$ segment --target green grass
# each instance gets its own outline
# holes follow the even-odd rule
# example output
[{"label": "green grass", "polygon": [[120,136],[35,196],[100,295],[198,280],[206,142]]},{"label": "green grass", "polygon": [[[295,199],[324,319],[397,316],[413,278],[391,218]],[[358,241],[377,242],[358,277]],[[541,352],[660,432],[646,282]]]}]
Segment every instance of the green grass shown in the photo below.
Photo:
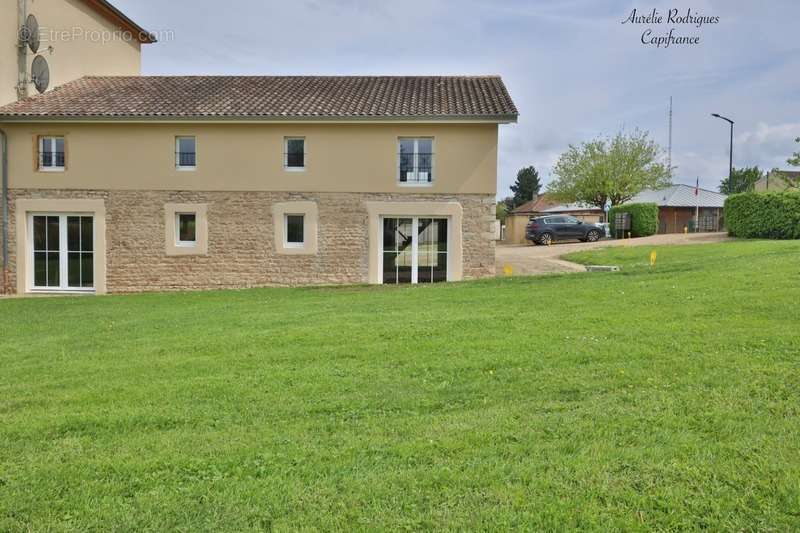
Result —
[{"label": "green grass", "polygon": [[754,242],[659,248],[656,268],[648,267],[649,248],[617,248],[571,257],[586,262],[623,265],[621,273],[502,279],[427,287],[357,287],[2,300],[0,313],[0,531],[59,530],[458,529],[797,530],[800,523],[800,242]]}]

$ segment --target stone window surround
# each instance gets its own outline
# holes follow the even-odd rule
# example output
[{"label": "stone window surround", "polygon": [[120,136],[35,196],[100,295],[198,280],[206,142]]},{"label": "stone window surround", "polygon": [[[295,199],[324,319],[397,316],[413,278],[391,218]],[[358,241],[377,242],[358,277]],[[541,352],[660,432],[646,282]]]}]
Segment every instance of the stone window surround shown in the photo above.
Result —
[{"label": "stone window surround", "polygon": [[[317,203],[313,201],[290,201],[272,204],[273,224],[274,230],[273,237],[276,253],[288,255],[315,255],[317,251],[318,221],[318,210]],[[286,230],[285,225],[286,215],[303,215],[304,242],[302,246],[286,246],[285,238]]]},{"label": "stone window surround", "polygon": [[[93,259],[95,294],[106,294],[106,239],[105,206],[104,200],[63,199],[17,199],[15,203],[17,258],[17,294],[31,293],[31,273],[28,264],[31,243],[28,242],[28,213],[45,212],[78,214],[83,213],[92,214],[95,234],[94,253]],[[36,293],[47,292],[65,292],[60,290],[47,291],[37,288]]]},{"label": "stone window surround", "polygon": [[[169,256],[202,255],[207,255],[208,249],[207,204],[193,203],[168,203],[164,205],[165,221],[165,253]],[[177,229],[176,224],[178,213],[195,213],[195,233],[196,241],[194,246],[178,245],[177,240]]]},{"label": "stone window surround", "polygon": [[381,217],[447,217],[451,226],[448,247],[448,274],[447,281],[459,281],[463,279],[462,220],[463,208],[459,202],[450,202],[423,201],[415,202],[393,202],[369,201],[365,203],[368,214],[368,225],[369,239],[368,262],[369,267],[368,280],[370,284],[382,284],[382,274],[380,270],[382,246],[382,236]]}]

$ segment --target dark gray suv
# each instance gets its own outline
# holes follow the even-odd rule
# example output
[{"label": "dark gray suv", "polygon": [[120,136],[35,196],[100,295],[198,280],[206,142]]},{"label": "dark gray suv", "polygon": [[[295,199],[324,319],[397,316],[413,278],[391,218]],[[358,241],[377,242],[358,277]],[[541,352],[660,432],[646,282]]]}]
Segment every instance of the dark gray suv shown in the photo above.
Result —
[{"label": "dark gray suv", "polygon": [[546,245],[557,241],[570,240],[578,240],[588,242],[598,241],[604,234],[603,228],[593,224],[584,222],[574,217],[566,215],[551,215],[531,218],[526,228],[526,239],[538,245]]}]

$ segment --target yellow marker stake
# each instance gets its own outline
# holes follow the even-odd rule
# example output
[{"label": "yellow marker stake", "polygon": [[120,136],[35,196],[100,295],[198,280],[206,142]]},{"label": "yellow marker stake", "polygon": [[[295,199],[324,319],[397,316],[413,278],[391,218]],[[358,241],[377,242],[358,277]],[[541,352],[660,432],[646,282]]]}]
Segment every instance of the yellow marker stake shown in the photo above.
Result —
[{"label": "yellow marker stake", "polygon": [[650,265],[651,267],[655,266],[657,257],[657,253],[654,249],[650,254]]},{"label": "yellow marker stake", "polygon": [[504,275],[508,277],[512,276],[513,272],[513,268],[511,264],[506,264],[503,269]]}]

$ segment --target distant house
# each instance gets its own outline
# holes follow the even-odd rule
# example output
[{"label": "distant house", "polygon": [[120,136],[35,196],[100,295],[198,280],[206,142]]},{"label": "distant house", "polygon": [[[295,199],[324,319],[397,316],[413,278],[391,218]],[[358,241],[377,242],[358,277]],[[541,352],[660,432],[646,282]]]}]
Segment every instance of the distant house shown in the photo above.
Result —
[{"label": "distant house", "polygon": [[591,223],[596,223],[601,221],[604,214],[603,210],[595,206],[588,206],[583,204],[573,203],[568,204],[560,204],[546,209],[543,214],[559,214],[570,215],[584,222]]},{"label": "distant house", "polygon": [[604,210],[591,206],[587,206],[580,204],[563,204],[547,194],[542,194],[512,210],[506,217],[506,227],[503,242],[507,244],[526,244],[525,229],[531,217],[556,214],[567,214],[589,223],[600,222]]},{"label": "distant house", "polygon": [[800,171],[790,171],[774,170],[767,175],[759,180],[755,183],[755,191],[760,192],[781,192],[786,190],[791,187],[794,188],[800,188]]},{"label": "distant house", "polygon": [[[720,231],[724,226],[724,216],[723,209],[726,195],[701,188],[696,190],[695,186],[677,184],[663,189],[651,190],[644,190],[626,203],[656,203],[659,207],[659,233],[681,233],[686,229],[694,232],[696,223],[700,231]],[[699,211],[699,219],[695,223],[695,216]]]}]

